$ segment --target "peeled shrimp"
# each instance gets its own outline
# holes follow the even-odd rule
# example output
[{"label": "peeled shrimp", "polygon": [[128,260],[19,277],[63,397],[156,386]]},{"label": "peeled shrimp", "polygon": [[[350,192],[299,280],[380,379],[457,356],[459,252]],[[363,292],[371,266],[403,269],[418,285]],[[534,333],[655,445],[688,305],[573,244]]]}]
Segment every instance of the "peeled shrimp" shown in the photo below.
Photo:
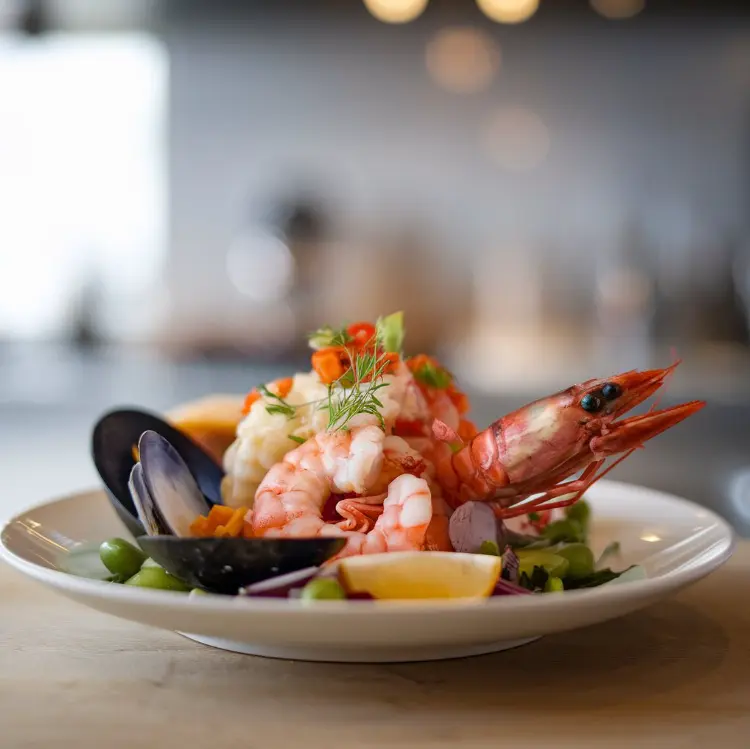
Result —
[{"label": "peeled shrimp", "polygon": [[[442,491],[436,477],[436,472],[430,460],[412,445],[412,439],[391,435],[384,438],[384,459],[380,474],[372,491],[385,491],[389,483],[397,476],[407,473],[423,478],[429,486],[433,507],[432,518],[425,536],[424,546],[425,550],[444,551],[452,551],[448,530],[448,525],[451,509],[442,496]],[[433,442],[429,439],[427,447],[431,449]]]},{"label": "peeled shrimp", "polygon": [[[428,480],[403,470],[405,464],[416,469],[417,456],[401,438],[387,437],[378,426],[364,425],[345,431],[319,433],[299,447],[286,454],[282,461],[271,468],[259,486],[253,508],[247,516],[256,537],[346,536],[347,545],[337,557],[397,550],[422,550],[433,515],[433,502]],[[332,493],[356,495],[339,501],[336,507],[343,520],[337,523],[326,523],[322,517],[323,508]]]}]

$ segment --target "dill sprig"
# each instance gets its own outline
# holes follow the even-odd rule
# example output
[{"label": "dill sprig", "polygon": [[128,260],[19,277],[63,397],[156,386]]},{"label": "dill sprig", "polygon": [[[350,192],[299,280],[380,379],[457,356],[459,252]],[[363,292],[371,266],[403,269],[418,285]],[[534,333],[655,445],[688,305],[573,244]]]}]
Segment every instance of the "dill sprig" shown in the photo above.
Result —
[{"label": "dill sprig", "polygon": [[[319,411],[327,406],[327,399],[325,398],[308,401],[298,404],[291,404],[280,396],[272,392],[264,385],[258,385],[257,390],[264,396],[272,400],[272,403],[266,404],[265,408],[268,414],[280,414],[285,415],[288,419],[293,418],[300,409],[311,406],[318,406]],[[289,434],[291,440],[296,438]]]},{"label": "dill sprig", "polygon": [[[340,346],[345,348],[351,365],[340,378],[328,386],[327,398],[294,405],[289,403],[282,397],[272,392],[264,385],[258,386],[258,390],[267,400],[265,407],[268,414],[281,414],[290,419],[295,417],[300,408],[317,405],[318,410],[329,409],[328,429],[333,431],[344,429],[355,416],[365,413],[375,416],[384,430],[385,424],[382,415],[378,409],[384,407],[375,393],[389,384],[382,381],[390,362],[389,358],[376,348],[360,350],[353,350],[348,347],[352,340],[345,327],[337,329],[326,326],[309,335],[310,347],[317,349],[332,346]],[[402,314],[398,313],[378,321],[379,331],[379,342],[388,344],[386,351],[394,347],[399,348],[403,338]],[[294,441],[302,441],[292,435],[288,436]]]},{"label": "dill sprig", "polygon": [[[388,383],[382,382],[389,360],[373,351],[357,351],[351,359],[351,369],[335,383],[331,384],[328,390],[329,430],[335,431],[346,428],[347,424],[357,415],[365,413],[378,417],[381,428],[385,428],[384,419],[378,409],[384,406],[375,394],[378,390],[387,387]],[[339,389],[334,388],[335,384],[339,384]],[[339,393],[339,397],[335,398],[335,393]]]},{"label": "dill sprig", "polygon": [[270,414],[282,414],[290,418],[294,417],[297,407],[288,403],[280,396],[272,392],[264,385],[258,386],[258,391],[264,396],[272,400],[272,403],[266,405],[266,411]]}]

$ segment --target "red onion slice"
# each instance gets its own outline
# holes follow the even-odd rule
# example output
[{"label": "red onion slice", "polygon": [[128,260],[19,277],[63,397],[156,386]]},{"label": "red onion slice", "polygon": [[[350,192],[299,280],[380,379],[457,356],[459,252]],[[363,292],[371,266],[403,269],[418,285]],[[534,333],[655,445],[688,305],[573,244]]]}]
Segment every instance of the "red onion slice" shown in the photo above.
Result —
[{"label": "red onion slice", "polygon": [[533,595],[532,591],[510,582],[501,578],[497,582],[493,591],[492,596],[523,595],[528,594]]},{"label": "red onion slice", "polygon": [[273,577],[248,586],[240,590],[239,595],[251,597],[277,597],[284,598],[288,597],[291,590],[295,588],[301,588],[318,574],[320,568],[315,566]]}]

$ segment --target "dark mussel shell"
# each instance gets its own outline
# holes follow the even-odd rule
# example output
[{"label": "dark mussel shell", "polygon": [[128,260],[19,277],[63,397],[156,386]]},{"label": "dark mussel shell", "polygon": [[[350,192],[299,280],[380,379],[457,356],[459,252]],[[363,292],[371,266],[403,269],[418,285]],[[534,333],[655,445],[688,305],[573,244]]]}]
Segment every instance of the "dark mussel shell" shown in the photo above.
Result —
[{"label": "dark mussel shell", "polygon": [[323,564],[342,549],[346,542],[345,538],[298,538],[291,539],[255,538],[180,538],[173,536],[141,536],[136,540],[144,552],[168,572],[193,587],[220,594],[237,595],[241,588],[272,577]]},{"label": "dark mussel shell", "polygon": [[210,507],[188,467],[178,452],[164,437],[149,429],[142,435],[139,442],[140,462],[136,464],[131,475],[131,497],[134,502],[139,518],[146,528],[148,535],[171,535],[181,537],[192,537],[191,526],[197,517],[210,513]]},{"label": "dark mussel shell", "polygon": [[148,535],[157,535],[169,532],[163,520],[157,510],[143,478],[143,467],[140,462],[135,464],[131,474],[129,485],[131,497],[138,513],[138,518]]},{"label": "dark mussel shell", "polygon": [[138,519],[137,512],[129,491],[128,482],[135,462],[133,451],[143,433],[150,430],[162,435],[177,451],[185,462],[209,504],[221,504],[221,482],[224,476],[223,470],[207,453],[185,434],[154,414],[136,409],[119,409],[108,412],[98,420],[92,432],[91,451],[94,464],[103,482],[110,500],[119,517],[134,537],[142,536],[146,530]]}]

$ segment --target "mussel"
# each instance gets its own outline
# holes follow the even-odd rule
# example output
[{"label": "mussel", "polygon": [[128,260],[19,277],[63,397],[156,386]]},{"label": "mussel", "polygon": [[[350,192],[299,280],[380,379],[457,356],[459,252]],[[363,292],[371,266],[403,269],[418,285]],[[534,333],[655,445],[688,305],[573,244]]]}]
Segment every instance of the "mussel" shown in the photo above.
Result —
[{"label": "mussel", "polygon": [[[143,551],[168,572],[194,587],[211,592],[235,595],[244,587],[277,576],[320,565],[340,551],[346,543],[344,538],[306,538],[284,539],[258,538],[203,538],[191,536],[190,525],[200,515],[206,515],[213,504],[221,504],[220,485],[223,472],[200,448],[175,430],[156,417],[136,411],[120,411],[109,414],[100,421],[94,431],[94,459],[116,511],[130,529]],[[137,428],[148,426],[137,434]],[[118,422],[122,428],[118,434]]]},{"label": "mussel", "polygon": [[136,539],[144,552],[171,574],[193,587],[217,593],[237,596],[244,587],[272,578],[312,567],[317,568],[343,548],[346,540],[342,538],[301,538],[297,539],[243,538],[182,538],[170,536],[153,536]]},{"label": "mussel", "polygon": [[119,409],[107,413],[98,420],[93,429],[91,447],[92,458],[116,513],[134,537],[145,534],[147,530],[139,519],[129,488],[133,468],[137,461],[135,451],[142,434],[147,431],[153,431],[165,438],[182,457],[205,498],[209,504],[221,503],[221,484],[224,474],[223,470],[207,453],[185,434],[154,414],[136,409]]},{"label": "mussel", "polygon": [[191,536],[190,525],[198,516],[208,514],[211,505],[204,496],[185,462],[169,441],[154,431],[148,430],[140,437],[138,448],[140,459],[132,468],[129,488],[139,519],[149,535],[166,535],[184,538]]}]

